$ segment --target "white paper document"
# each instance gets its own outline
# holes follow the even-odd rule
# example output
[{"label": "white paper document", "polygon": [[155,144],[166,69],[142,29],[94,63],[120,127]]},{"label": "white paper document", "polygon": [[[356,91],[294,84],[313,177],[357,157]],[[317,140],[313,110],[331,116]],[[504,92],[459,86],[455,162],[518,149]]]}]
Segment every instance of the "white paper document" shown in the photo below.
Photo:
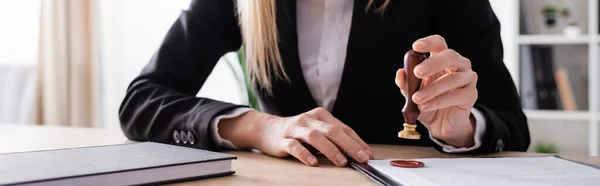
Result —
[{"label": "white paper document", "polygon": [[440,159],[436,158],[426,159],[414,159],[424,163],[426,167],[418,168],[403,168],[390,165],[390,159],[384,160],[370,160],[368,164],[375,170],[402,185],[411,186],[505,186],[509,185],[531,186],[600,186],[600,170],[599,168],[574,162],[554,156],[547,156],[543,157],[516,157],[494,158],[452,158]]}]

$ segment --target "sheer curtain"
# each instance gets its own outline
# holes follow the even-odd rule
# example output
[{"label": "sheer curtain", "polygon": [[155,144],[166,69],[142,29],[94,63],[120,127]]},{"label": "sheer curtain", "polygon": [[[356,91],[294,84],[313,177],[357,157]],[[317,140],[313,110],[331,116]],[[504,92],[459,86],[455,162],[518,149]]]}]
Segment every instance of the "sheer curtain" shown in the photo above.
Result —
[{"label": "sheer curtain", "polygon": [[96,125],[95,96],[97,82],[95,78],[96,66],[93,34],[94,30],[92,14],[92,0],[42,0],[41,23],[38,57],[37,90],[35,124],[79,126],[84,127],[91,127]]},{"label": "sheer curtain", "polygon": [[29,124],[33,121],[31,121],[34,98],[35,77],[35,67],[27,65],[0,65],[0,124]]}]

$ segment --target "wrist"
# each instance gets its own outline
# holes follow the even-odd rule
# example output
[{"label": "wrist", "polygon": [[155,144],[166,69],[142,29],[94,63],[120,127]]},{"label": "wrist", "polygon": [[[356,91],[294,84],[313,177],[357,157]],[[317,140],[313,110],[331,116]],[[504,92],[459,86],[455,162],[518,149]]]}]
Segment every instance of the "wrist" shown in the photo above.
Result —
[{"label": "wrist", "polygon": [[219,122],[219,135],[225,139],[229,140],[232,144],[241,149],[250,149],[255,148],[262,135],[262,125],[265,123],[263,119],[269,115],[253,110],[233,118],[224,119]]},{"label": "wrist", "polygon": [[455,137],[457,138],[451,139],[446,140],[444,141],[450,145],[457,147],[471,147],[475,145],[474,137],[475,135],[475,131],[476,121],[473,115],[469,113],[467,121],[464,123],[468,123],[467,127],[464,128],[463,132],[460,133],[461,135]]}]

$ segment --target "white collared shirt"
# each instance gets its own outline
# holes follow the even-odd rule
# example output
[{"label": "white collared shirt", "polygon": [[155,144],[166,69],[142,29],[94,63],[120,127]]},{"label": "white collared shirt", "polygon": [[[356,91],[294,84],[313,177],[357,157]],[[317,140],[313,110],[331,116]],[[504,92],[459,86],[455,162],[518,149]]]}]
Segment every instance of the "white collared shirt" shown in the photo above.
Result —
[{"label": "white collared shirt", "polygon": [[299,54],[302,70],[309,89],[318,106],[322,107],[329,111],[332,110],[338,91],[345,61],[352,18],[353,5],[353,1],[349,0],[297,0],[297,6],[298,42],[299,50]]},{"label": "white collared shirt", "polygon": [[[351,25],[354,1],[352,0],[297,0],[297,26],[300,61],[303,73],[309,89],[318,106],[322,107],[329,111],[333,109],[341,79],[343,69],[346,58],[347,47]],[[473,108],[472,113],[476,119],[475,136],[475,145],[472,147],[457,148],[446,144],[435,138],[429,134],[430,138],[436,143],[441,146],[445,152],[464,152],[474,150],[480,147],[483,133],[485,130],[485,120],[482,115],[477,109]],[[220,119],[236,117],[250,110],[245,108],[243,109],[237,109],[227,114],[216,117],[211,124],[216,145],[232,148],[236,148],[230,141],[221,138],[218,133],[218,123]]]}]

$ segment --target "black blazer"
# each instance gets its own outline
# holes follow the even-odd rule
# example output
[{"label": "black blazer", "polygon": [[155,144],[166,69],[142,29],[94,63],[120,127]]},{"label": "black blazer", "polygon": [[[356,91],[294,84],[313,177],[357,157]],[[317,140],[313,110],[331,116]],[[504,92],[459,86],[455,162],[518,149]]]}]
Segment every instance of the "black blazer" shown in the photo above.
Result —
[{"label": "black blazer", "polygon": [[[487,0],[392,0],[383,15],[370,10],[365,12],[367,0],[355,0],[348,50],[339,92],[332,114],[357,132],[362,139],[371,144],[389,144],[431,146],[441,151],[441,147],[430,141],[426,128],[419,124],[418,128],[423,137],[419,140],[405,140],[397,137],[397,132],[402,130],[403,118],[401,112],[405,99],[393,81],[396,70],[403,67],[403,55],[417,39],[435,34],[445,37],[449,47],[471,60],[473,69],[479,76],[477,87],[479,94],[475,107],[484,113],[487,125],[482,146],[477,150],[469,153],[489,153],[505,150],[525,152],[530,144],[528,125],[513,81],[503,62],[503,48],[500,35],[500,24]],[[234,0],[193,0],[188,10],[183,12],[171,27],[158,50],[141,73],[129,86],[119,112],[122,129],[129,139],[141,141],[151,141],[217,151],[222,149],[215,145],[208,125],[216,116],[240,107],[248,107],[205,98],[195,97],[217,62],[225,53],[239,50],[242,44],[240,29],[236,15]],[[317,107],[303,78],[298,52],[296,26],[296,0],[279,0],[277,4],[277,23],[280,36],[279,46],[285,69],[292,82],[279,81],[274,83],[272,96],[257,92],[263,111],[280,116],[293,116]],[[193,139],[194,143],[177,143],[174,134],[182,131]],[[384,0],[376,0],[376,5],[381,4]]]}]

